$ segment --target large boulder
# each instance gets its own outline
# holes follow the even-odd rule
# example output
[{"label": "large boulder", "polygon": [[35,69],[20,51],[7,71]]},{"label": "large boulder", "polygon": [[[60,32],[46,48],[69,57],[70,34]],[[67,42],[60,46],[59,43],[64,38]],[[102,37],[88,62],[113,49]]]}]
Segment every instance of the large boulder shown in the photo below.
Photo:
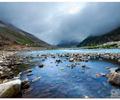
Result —
[{"label": "large boulder", "polygon": [[21,92],[21,80],[19,79],[15,79],[17,80],[13,80],[2,84],[0,84],[0,97],[7,98],[13,97],[17,97],[17,94],[18,96]]},{"label": "large boulder", "polygon": [[108,82],[109,82],[114,85],[119,86],[120,86],[120,73],[114,72],[115,73],[110,73],[108,76]]}]

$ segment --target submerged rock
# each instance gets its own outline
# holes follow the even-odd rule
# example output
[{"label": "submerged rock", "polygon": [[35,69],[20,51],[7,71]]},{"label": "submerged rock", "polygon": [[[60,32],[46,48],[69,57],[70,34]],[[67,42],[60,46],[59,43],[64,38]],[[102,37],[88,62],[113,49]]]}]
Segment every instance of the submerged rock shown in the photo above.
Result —
[{"label": "submerged rock", "polygon": [[61,63],[62,61],[59,59],[58,58],[55,62],[57,63]]},{"label": "submerged rock", "polygon": [[42,68],[45,66],[42,64],[40,64],[39,67]]},{"label": "submerged rock", "polygon": [[36,77],[36,78],[32,80],[32,82],[36,82],[36,81],[40,80],[41,77]]},{"label": "submerged rock", "polygon": [[107,67],[105,68],[109,70],[110,68],[111,67]]},{"label": "submerged rock", "polygon": [[15,79],[17,80],[13,80],[2,84],[0,84],[0,97],[8,98],[13,97],[15,97],[21,93],[21,80],[19,79]]},{"label": "submerged rock", "polygon": [[32,73],[28,73],[27,76],[32,76],[33,74]]},{"label": "submerged rock", "polygon": [[85,65],[83,65],[80,67],[84,68],[87,66]]}]

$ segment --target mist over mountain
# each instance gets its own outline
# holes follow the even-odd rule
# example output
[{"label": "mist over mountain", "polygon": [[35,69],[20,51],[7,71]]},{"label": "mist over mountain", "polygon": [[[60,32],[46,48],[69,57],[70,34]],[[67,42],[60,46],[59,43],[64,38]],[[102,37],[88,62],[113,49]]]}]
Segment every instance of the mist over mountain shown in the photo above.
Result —
[{"label": "mist over mountain", "polygon": [[37,3],[0,3],[0,20],[11,24],[27,32],[32,34],[42,40],[48,43],[53,45],[57,45],[61,44],[61,41],[64,41],[64,44],[69,44],[74,41],[80,42],[92,35],[92,36],[101,35],[113,30],[114,29],[120,26],[120,4],[119,2],[113,3],[115,2],[109,2],[99,3],[95,2],[79,3],[46,3],[41,2]]},{"label": "mist over mountain", "polygon": [[73,41],[65,42],[67,41],[62,41],[56,46],[61,47],[77,47],[75,46],[79,44],[79,42],[75,41]]}]

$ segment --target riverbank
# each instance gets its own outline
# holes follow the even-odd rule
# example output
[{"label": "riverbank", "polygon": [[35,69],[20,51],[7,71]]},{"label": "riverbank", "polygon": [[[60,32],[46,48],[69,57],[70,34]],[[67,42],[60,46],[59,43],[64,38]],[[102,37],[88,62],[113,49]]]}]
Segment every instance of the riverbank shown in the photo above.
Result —
[{"label": "riverbank", "polygon": [[9,81],[6,79],[10,79],[14,77],[14,74],[13,69],[15,69],[16,65],[20,63],[16,62],[17,59],[15,55],[17,52],[15,51],[0,51],[0,83],[4,83],[4,81]]},{"label": "riverbank", "polygon": [[16,54],[29,51],[36,50],[41,49],[39,50],[46,49],[48,48],[44,48],[34,47],[29,48],[25,47],[27,48],[13,49],[14,48],[8,49],[8,48],[5,50],[0,50],[0,97],[18,97],[18,95],[20,95],[22,90],[21,89],[22,80],[20,80],[20,75],[21,71],[19,67],[21,66],[19,65],[22,65],[24,61],[23,62],[24,58],[23,60],[22,56],[19,56]]}]

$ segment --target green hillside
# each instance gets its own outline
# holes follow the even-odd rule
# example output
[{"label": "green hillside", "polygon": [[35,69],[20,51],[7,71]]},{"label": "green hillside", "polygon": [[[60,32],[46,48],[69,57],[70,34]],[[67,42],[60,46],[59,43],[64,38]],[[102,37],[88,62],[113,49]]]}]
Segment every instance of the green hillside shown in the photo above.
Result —
[{"label": "green hillside", "polygon": [[91,36],[82,41],[79,45],[78,43],[78,47],[82,47],[97,48],[118,48],[120,44],[119,45],[120,41],[119,43],[120,39],[120,28],[118,28],[114,30],[103,35],[97,36]]},{"label": "green hillside", "polygon": [[38,46],[43,47],[46,46],[44,47],[51,46],[45,42],[41,40],[40,40],[34,36],[30,34],[15,27],[9,24],[6,24],[2,22],[0,22],[1,26],[0,24],[0,43],[1,47],[3,45],[15,44],[19,45],[34,46]]}]

